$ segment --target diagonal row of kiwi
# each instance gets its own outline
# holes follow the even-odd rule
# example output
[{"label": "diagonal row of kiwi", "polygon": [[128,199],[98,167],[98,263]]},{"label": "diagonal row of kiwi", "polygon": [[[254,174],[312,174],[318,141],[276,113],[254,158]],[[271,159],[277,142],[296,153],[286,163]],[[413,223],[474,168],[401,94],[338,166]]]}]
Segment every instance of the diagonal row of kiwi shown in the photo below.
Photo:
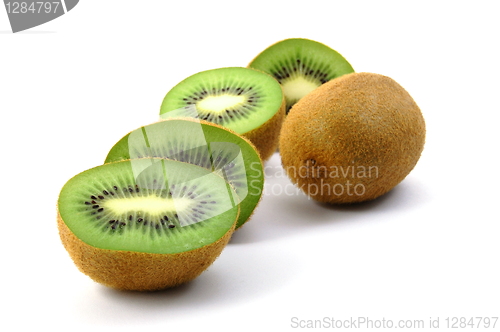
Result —
[{"label": "diagonal row of kiwi", "polygon": [[162,289],[178,285],[194,279],[210,266],[228,243],[234,231],[241,228],[251,217],[262,197],[264,181],[263,163],[277,151],[287,113],[298,100],[325,83],[353,71],[349,63],[337,52],[322,44],[307,39],[289,39],[276,44],[261,53],[246,67],[232,67],[213,69],[191,75],[167,92],[161,104],[159,121],[136,129],[126,134],[112,146],[103,164],[77,174],[64,185],[58,199],[57,223],[62,243],[79,269],[95,281],[116,289],[146,291]]}]

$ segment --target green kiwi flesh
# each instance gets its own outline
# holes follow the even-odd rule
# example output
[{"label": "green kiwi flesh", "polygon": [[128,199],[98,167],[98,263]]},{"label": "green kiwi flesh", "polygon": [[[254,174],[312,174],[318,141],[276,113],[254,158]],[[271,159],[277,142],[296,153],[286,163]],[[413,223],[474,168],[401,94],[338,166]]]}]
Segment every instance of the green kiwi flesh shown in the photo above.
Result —
[{"label": "green kiwi flesh", "polygon": [[234,189],[236,194],[235,201],[240,204],[240,213],[236,227],[241,227],[250,217],[260,200],[263,191],[264,181],[263,165],[258,153],[252,144],[245,138],[223,127],[202,120],[186,119],[168,119],[139,128],[129,133],[117,142],[111,149],[106,158],[105,163],[149,157],[161,158],[179,161],[199,166],[212,172],[224,178]]},{"label": "green kiwi flesh", "polygon": [[235,194],[223,179],[204,168],[198,166],[170,160],[145,158],[102,165],[81,173],[69,180],[61,190],[58,202],[58,212],[63,222],[78,239],[93,247],[103,249],[163,254],[173,254],[197,249],[217,241],[233,227],[237,219],[239,208],[233,198]]},{"label": "green kiwi flesh", "polygon": [[279,111],[283,101],[283,93],[279,84],[270,76],[262,72],[246,68],[236,67],[228,67],[209,70],[197,73],[185,79],[170,90],[165,96],[161,105],[160,115],[162,119],[183,115],[195,109],[194,117],[218,124],[231,129],[240,134],[244,134],[261,126],[275,116]]},{"label": "green kiwi flesh", "polygon": [[343,75],[354,72],[354,70],[348,61],[338,52],[323,44],[309,39],[294,38],[284,40],[272,45],[259,54],[249,65],[249,67],[263,71],[271,75],[283,86],[287,107],[287,113],[294,104],[304,96],[326,82]]}]

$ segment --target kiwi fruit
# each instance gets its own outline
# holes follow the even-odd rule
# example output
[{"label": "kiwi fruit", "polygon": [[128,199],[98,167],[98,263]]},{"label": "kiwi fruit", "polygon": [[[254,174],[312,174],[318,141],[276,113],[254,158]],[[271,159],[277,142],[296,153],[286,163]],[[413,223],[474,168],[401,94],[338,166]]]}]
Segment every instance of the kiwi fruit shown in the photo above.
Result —
[{"label": "kiwi fruit", "polygon": [[248,68],[236,67],[228,67],[209,70],[197,73],[185,79],[171,89],[165,96],[161,105],[160,115],[161,119],[176,117],[187,116],[211,122],[226,127],[247,138],[253,143],[259,152],[263,161],[267,160],[275,151],[277,147],[279,134],[285,114],[285,101],[282,89],[278,82],[266,73]]},{"label": "kiwi fruit", "polygon": [[286,100],[286,112],[288,113],[291,107],[301,98],[321,85],[333,79],[355,71],[348,61],[340,54],[336,51],[325,45],[316,41],[300,38],[292,38],[275,43],[263,51],[251,61],[248,67],[263,71],[274,77],[283,87]]},{"label": "kiwi fruit", "polygon": [[131,159],[138,159],[147,157],[161,158],[179,161],[199,166],[211,171],[222,177],[233,187],[236,194],[235,200],[240,206],[240,214],[235,228],[241,227],[249,219],[260,200],[263,192],[264,180],[263,164],[255,147],[248,139],[222,126],[202,120],[191,118],[171,118],[139,128],[127,134],[112,147],[106,158],[105,163]]},{"label": "kiwi fruit", "polygon": [[291,180],[308,195],[317,201],[332,203],[351,203],[372,200],[388,192],[405,178],[414,167],[419,159],[425,143],[425,123],[420,109],[406,90],[391,78],[379,74],[369,73],[352,73],[325,83],[304,97],[292,107],[283,125],[280,140],[280,152],[283,166]]},{"label": "kiwi fruit", "polygon": [[239,205],[234,201],[235,193],[224,179],[203,167],[173,160],[150,158],[120,161],[99,166],[83,172],[73,177],[63,187],[58,198],[58,227],[61,240],[77,267],[95,281],[116,289],[145,291],[162,289],[188,282],[202,273],[220,254],[234,231],[239,212]]}]

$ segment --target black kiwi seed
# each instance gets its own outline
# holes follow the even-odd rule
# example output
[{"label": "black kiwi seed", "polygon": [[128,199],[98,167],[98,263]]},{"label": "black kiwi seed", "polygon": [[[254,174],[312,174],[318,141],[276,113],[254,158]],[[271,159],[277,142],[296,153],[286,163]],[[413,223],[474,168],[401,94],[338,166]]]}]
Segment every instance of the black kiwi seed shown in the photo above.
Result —
[{"label": "black kiwi seed", "polygon": [[174,224],[173,224],[171,224],[167,227],[171,229],[176,227],[175,226]]},{"label": "black kiwi seed", "polygon": [[103,191],[104,196],[105,195],[109,195],[108,191],[104,190]]}]

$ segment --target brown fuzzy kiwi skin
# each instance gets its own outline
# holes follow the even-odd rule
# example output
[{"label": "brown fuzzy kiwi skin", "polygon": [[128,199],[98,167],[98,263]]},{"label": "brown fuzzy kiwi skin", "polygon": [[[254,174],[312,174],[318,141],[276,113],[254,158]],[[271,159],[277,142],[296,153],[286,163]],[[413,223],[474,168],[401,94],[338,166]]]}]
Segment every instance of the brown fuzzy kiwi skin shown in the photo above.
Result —
[{"label": "brown fuzzy kiwi skin", "polygon": [[255,146],[261,157],[262,161],[267,161],[274,153],[277,149],[279,144],[279,137],[286,113],[286,103],[284,95],[283,96],[282,103],[278,112],[274,116],[261,126],[255,129],[245,133],[242,136],[246,137]]},{"label": "brown fuzzy kiwi skin", "polygon": [[352,73],[337,78],[324,84],[304,97],[292,107],[284,122],[280,136],[280,153],[283,166],[291,180],[309,196],[318,202],[337,203],[352,203],[372,200],[388,192],[404,179],[416,165],[424,148],[426,129],[421,111],[413,99],[405,89],[392,79],[382,75],[370,73]]},{"label": "brown fuzzy kiwi skin", "polygon": [[57,221],[61,241],[78,269],[95,281],[109,287],[120,290],[141,291],[155,291],[177,286],[195,279],[213,263],[228,243],[234,231],[234,226],[222,237],[216,242],[194,250],[175,254],[158,254],[102,249],[91,246],[77,238],[66,225],[58,212]]}]

